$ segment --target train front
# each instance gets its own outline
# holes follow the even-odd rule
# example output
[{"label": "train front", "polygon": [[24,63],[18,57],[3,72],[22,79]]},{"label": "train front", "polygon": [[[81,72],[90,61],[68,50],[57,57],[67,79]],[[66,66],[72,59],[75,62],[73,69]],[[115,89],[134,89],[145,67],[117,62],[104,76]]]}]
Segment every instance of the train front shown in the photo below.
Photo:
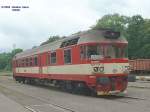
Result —
[{"label": "train front", "polygon": [[109,31],[105,31],[103,35],[104,35],[104,39],[101,40],[99,45],[98,43],[95,44],[91,44],[87,45],[87,54],[89,58],[90,56],[90,61],[92,68],[93,74],[96,78],[95,77],[96,83],[95,81],[96,85],[94,89],[98,96],[99,95],[108,95],[120,93],[125,91],[127,87],[127,83],[128,83],[127,79],[129,72],[129,65],[127,55],[128,50],[127,49],[128,43],[124,37],[121,37],[119,32]]}]

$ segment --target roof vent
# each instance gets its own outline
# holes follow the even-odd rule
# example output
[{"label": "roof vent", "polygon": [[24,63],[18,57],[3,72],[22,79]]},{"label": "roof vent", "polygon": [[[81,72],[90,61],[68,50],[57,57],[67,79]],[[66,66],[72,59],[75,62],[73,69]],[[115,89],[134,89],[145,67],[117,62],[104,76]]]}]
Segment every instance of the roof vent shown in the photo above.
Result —
[{"label": "roof vent", "polygon": [[80,37],[76,37],[78,38],[75,38],[68,40],[63,41],[60,47],[61,48],[66,47],[72,45],[76,45],[77,44]]}]

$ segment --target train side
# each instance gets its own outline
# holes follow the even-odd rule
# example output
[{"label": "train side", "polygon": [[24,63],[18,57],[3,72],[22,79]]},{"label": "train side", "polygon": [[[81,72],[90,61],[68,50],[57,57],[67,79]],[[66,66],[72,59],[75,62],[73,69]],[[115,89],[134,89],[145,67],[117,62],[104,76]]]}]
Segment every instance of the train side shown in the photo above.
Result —
[{"label": "train side", "polygon": [[58,41],[45,45],[17,54],[13,59],[13,71],[14,77],[17,81],[21,82],[36,82],[37,80],[44,83],[51,83],[69,91],[79,91],[82,89],[89,90],[92,94],[94,93],[99,95],[103,95],[123,92],[127,87],[127,76],[129,72],[129,65],[127,57],[125,57],[125,49],[127,46],[127,41],[123,38],[116,37],[113,35],[120,36],[117,32],[114,32],[106,30],[92,30],[73,35],[71,37],[62,39]]}]

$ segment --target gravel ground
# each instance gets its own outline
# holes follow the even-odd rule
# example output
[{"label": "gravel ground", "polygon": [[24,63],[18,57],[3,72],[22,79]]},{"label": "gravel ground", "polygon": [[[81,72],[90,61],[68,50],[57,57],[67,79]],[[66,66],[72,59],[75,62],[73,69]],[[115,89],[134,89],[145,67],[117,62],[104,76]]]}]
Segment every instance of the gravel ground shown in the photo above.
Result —
[{"label": "gravel ground", "polygon": [[150,81],[138,81],[134,82],[130,82],[128,83],[128,87],[142,88],[149,89],[150,89]]},{"label": "gravel ground", "polygon": [[29,110],[24,108],[23,106],[8,98],[4,95],[1,93],[0,94],[0,111],[3,112],[31,112]]},{"label": "gravel ground", "polygon": [[[129,88],[128,86],[127,92],[123,97],[119,96],[97,97],[93,97],[81,95],[72,94],[60,91],[60,90],[50,87],[46,87],[36,86],[24,84],[17,83],[13,81],[12,77],[6,76],[0,76],[0,94],[12,101],[17,105],[13,107],[23,108],[32,112],[121,112],[119,111],[126,112],[149,112],[150,110],[150,89],[146,88],[141,88],[130,86],[136,83],[129,83]],[[10,105],[10,102],[2,104],[1,105],[1,101],[0,106],[0,107],[4,105]],[[144,84],[146,83],[136,82],[139,85]],[[5,112],[12,112],[14,111],[5,110],[7,111],[2,111]],[[149,84],[145,84],[150,86],[150,82]],[[23,112],[25,111],[21,111],[19,112]]]}]

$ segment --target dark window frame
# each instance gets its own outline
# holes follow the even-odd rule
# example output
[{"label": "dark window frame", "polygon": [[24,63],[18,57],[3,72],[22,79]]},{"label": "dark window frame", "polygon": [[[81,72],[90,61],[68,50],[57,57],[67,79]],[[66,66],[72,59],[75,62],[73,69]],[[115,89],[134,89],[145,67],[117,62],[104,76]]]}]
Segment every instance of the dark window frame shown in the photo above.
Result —
[{"label": "dark window frame", "polygon": [[99,44],[94,44],[96,45],[87,45],[86,48],[86,58],[89,59],[90,59],[92,55],[100,55],[101,53],[102,52]]},{"label": "dark window frame", "polygon": [[28,58],[25,58],[26,68],[28,65]]},{"label": "dark window frame", "polygon": [[[72,49],[70,48],[66,49],[64,49],[64,56],[63,54],[64,58],[64,64],[72,64]],[[66,51],[70,51],[70,58],[68,63],[67,61],[69,60],[66,60],[66,56],[65,53]],[[68,58],[67,57],[67,59],[68,59]]]},{"label": "dark window frame", "polygon": [[26,60],[22,59],[22,67],[24,67],[25,61]]},{"label": "dark window frame", "polygon": [[31,56],[29,59],[29,66],[33,66],[33,58]]},{"label": "dark window frame", "polygon": [[34,57],[33,61],[34,59],[33,64],[34,66],[38,66],[38,57],[36,56],[34,56]]},{"label": "dark window frame", "polygon": [[[98,43],[94,44],[88,44],[80,45],[80,60],[84,60],[91,59],[91,55],[99,55],[103,54],[102,47],[102,45]],[[95,46],[96,49],[94,49]],[[92,49],[93,49],[93,50],[92,51]],[[93,52],[93,53],[92,54],[92,52]],[[95,52],[95,53],[94,54],[94,52]]]},{"label": "dark window frame", "polygon": [[19,65],[17,66],[21,67],[21,59],[19,59]]},{"label": "dark window frame", "polygon": [[16,67],[19,67],[19,64],[17,59],[16,62]]},{"label": "dark window frame", "polygon": [[[57,62],[57,55],[56,51],[54,51],[50,53],[50,62],[49,60],[50,64],[56,64]],[[52,56],[55,52],[55,56],[52,57]]]}]

